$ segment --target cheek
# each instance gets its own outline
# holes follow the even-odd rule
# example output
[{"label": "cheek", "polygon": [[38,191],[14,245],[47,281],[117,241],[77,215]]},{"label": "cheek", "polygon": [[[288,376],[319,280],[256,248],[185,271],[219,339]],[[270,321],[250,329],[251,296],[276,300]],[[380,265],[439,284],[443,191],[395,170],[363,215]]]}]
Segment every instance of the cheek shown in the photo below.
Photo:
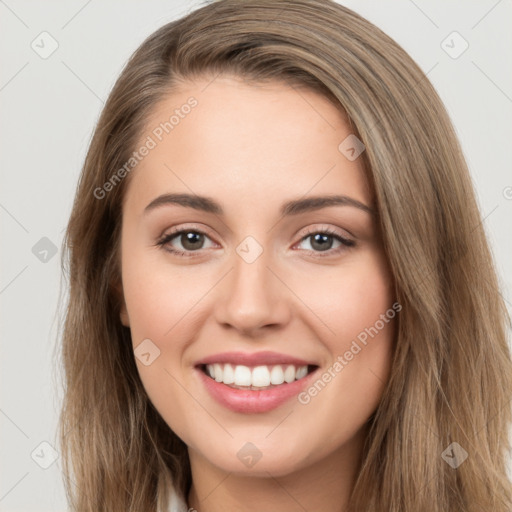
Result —
[{"label": "cheek", "polygon": [[204,272],[192,272],[188,269],[167,263],[162,249],[142,247],[129,252],[123,260],[122,268],[124,297],[130,320],[130,326],[134,345],[146,338],[154,339],[159,344],[172,337],[182,326],[183,320],[188,320],[190,314],[201,296],[201,289],[206,288]]},{"label": "cheek", "polygon": [[[319,340],[327,350],[331,360],[327,362],[328,370],[321,373],[311,388],[307,389],[300,403],[314,412],[310,416],[315,422],[333,426],[332,437],[336,439],[349,434],[350,429],[365,422],[377,406],[389,376],[394,341],[397,311],[392,307],[394,301],[391,275],[382,254],[376,251],[367,251],[345,265],[333,267],[329,273],[318,273],[307,288],[304,284],[301,292],[307,299],[307,304],[324,326]],[[331,421],[333,417],[347,418],[342,425]]]},{"label": "cheek", "polygon": [[[194,313],[194,307],[204,292],[200,293],[204,282],[203,277],[192,272],[180,272],[179,267],[162,264],[162,257],[147,250],[138,252],[134,251],[123,262],[123,287],[130,324],[132,343],[135,352],[137,369],[142,383],[151,402],[174,432],[182,438],[187,438],[187,418],[200,416],[200,412],[191,407],[191,398],[183,386],[182,356],[191,337],[190,328],[190,320]],[[145,364],[144,359],[137,357],[138,347],[144,347],[145,353],[150,352],[150,364]],[[187,411],[187,415],[176,414],[176,411]]]},{"label": "cheek", "polygon": [[293,288],[303,303],[315,313],[315,323],[324,325],[322,341],[328,345],[329,352],[339,354],[347,350],[351,340],[360,335],[364,338],[365,329],[372,327],[393,304],[393,290],[391,276],[382,253],[372,249],[368,249],[337,265],[317,269],[310,279],[303,279],[303,272],[300,277],[289,275],[288,279],[293,281]]}]

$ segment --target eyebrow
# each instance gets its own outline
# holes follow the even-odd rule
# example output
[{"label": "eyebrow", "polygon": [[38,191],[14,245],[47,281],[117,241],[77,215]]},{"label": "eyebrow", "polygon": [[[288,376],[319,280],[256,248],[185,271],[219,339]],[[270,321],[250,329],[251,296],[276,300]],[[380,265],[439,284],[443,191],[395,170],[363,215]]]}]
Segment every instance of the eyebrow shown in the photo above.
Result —
[{"label": "eyebrow", "polygon": [[[376,211],[372,208],[361,202],[355,199],[345,195],[328,195],[326,196],[317,196],[293,200],[287,202],[282,205],[280,211],[281,216],[289,216],[317,210],[332,206],[348,206],[357,208],[371,215],[376,215]],[[224,211],[220,204],[208,197],[182,193],[171,193],[161,195],[153,200],[145,207],[144,214],[166,205],[177,205],[219,215],[223,215]]]}]

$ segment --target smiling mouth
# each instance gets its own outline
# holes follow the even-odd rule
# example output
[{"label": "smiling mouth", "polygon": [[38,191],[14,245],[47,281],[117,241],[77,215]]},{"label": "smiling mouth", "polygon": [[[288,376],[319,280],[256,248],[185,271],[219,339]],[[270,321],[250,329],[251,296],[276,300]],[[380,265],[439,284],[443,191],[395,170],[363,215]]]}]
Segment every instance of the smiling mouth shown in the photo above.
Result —
[{"label": "smiling mouth", "polygon": [[202,364],[197,367],[207,376],[218,383],[222,383],[229,387],[234,389],[259,391],[269,389],[285,386],[291,383],[304,378],[316,370],[319,367],[315,365],[305,365],[301,366],[292,364],[251,366],[216,363],[214,364]]}]

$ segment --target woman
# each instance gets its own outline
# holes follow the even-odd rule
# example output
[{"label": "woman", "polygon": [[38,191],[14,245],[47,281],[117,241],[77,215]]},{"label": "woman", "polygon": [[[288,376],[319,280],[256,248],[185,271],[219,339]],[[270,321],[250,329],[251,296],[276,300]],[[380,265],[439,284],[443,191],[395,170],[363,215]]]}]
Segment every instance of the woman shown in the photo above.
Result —
[{"label": "woman", "polygon": [[109,96],[87,154],[65,239],[69,260],[70,294],[63,339],[66,392],[60,424],[67,487],[72,510],[144,511],[295,510],[355,511],[378,510],[423,512],[510,510],[512,492],[506,473],[512,368],[506,337],[507,317],[464,157],[444,107],[429,81],[404,50],[376,27],[347,8],[326,0],[219,0],[157,30],[134,53]]}]

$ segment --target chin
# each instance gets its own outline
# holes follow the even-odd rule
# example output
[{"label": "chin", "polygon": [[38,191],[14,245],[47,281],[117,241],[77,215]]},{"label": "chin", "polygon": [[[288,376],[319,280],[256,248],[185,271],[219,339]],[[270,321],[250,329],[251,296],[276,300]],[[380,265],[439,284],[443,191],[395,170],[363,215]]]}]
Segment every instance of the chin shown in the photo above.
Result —
[{"label": "chin", "polygon": [[280,477],[288,475],[300,470],[306,466],[305,461],[293,460],[283,460],[283,456],[277,452],[271,455],[263,453],[260,459],[252,463],[248,461],[246,463],[238,459],[238,457],[233,457],[225,454],[221,457],[216,457],[209,454],[210,463],[223,471],[240,475],[255,477],[269,477],[269,474],[274,477]]},{"label": "chin", "polygon": [[268,435],[268,429],[259,438],[248,436],[239,435],[223,444],[217,442],[213,451],[209,445],[195,451],[200,453],[202,458],[207,459],[209,463],[226,472],[261,477],[268,477],[269,473],[276,477],[284,476],[300,470],[311,464],[311,453],[307,451],[299,451],[300,447],[304,448],[306,445],[305,441],[301,442],[288,440],[288,445],[283,438],[270,441],[263,436]]}]

